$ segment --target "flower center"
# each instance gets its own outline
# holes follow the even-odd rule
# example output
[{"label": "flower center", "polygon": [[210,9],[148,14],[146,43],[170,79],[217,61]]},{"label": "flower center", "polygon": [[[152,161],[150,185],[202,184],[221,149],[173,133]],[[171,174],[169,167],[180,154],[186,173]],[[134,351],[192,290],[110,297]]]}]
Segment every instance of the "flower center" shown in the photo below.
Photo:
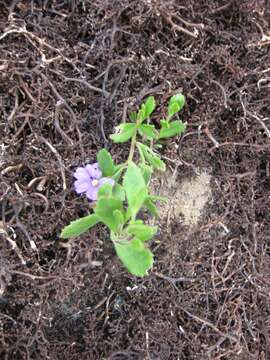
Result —
[{"label": "flower center", "polygon": [[93,179],[95,180],[91,180],[93,181],[91,182],[94,187],[98,185],[99,183],[99,182],[97,179]]}]

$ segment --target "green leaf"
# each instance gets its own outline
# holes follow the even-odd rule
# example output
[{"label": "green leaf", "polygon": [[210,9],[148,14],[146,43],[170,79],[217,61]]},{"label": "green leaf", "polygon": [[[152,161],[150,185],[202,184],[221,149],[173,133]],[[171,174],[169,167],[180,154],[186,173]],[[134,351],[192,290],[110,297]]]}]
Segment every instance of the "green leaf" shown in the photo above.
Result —
[{"label": "green leaf", "polygon": [[153,264],[153,255],[149,249],[147,249],[142,241],[136,238],[128,242],[114,242],[115,249],[117,254],[128,271],[134,275],[139,276],[145,276],[148,270],[152,268]]},{"label": "green leaf", "polygon": [[179,93],[174,95],[170,98],[169,103],[169,105],[176,102],[176,104],[177,102],[180,108],[180,110],[184,107],[185,101],[185,96],[183,94]]},{"label": "green leaf", "polygon": [[116,198],[117,198],[122,201],[125,201],[125,192],[123,187],[119,184],[115,184],[113,188],[112,195]]},{"label": "green leaf", "polygon": [[143,224],[131,224],[126,228],[127,232],[133,235],[137,238],[138,238],[142,241],[146,241],[152,238],[156,233],[158,229],[158,227],[156,226],[150,226]]},{"label": "green leaf", "polygon": [[98,190],[98,198],[102,197],[106,197],[106,198],[111,196],[112,194],[112,192],[113,188],[111,184],[107,183],[103,184]]},{"label": "green leaf", "polygon": [[115,143],[123,143],[127,141],[135,134],[136,130],[136,124],[132,123],[126,123],[119,125],[116,129],[116,133],[109,136]]},{"label": "green leaf", "polygon": [[156,138],[158,134],[156,130],[154,125],[142,124],[141,124],[138,129],[140,134],[147,137],[147,139],[154,139]]},{"label": "green leaf", "polygon": [[143,176],[139,167],[132,162],[130,162],[128,166],[127,170],[124,176],[123,183],[127,198],[129,207],[128,206],[128,211],[131,215],[134,218],[141,207],[148,193],[146,185]]},{"label": "green leaf", "polygon": [[134,111],[132,111],[129,115],[130,121],[135,122],[136,122],[137,118],[137,113]]},{"label": "green leaf", "polygon": [[139,219],[135,219],[137,220],[132,220],[128,223],[131,225],[139,225],[144,224],[143,220]]},{"label": "green leaf", "polygon": [[113,160],[110,154],[106,149],[103,149],[99,151],[97,156],[98,164],[103,176],[105,177],[109,177],[113,175],[115,172],[115,165]]},{"label": "green leaf", "polygon": [[71,222],[71,224],[65,227],[62,231],[60,237],[65,239],[78,236],[85,232],[100,221],[100,220],[97,215],[93,214],[89,215]]},{"label": "green leaf", "polygon": [[180,134],[184,132],[186,128],[186,124],[185,124],[181,121],[173,121],[175,122],[170,122],[170,123],[165,125],[164,127],[163,123],[159,134],[159,139],[172,137]]},{"label": "green leaf", "polygon": [[156,105],[155,102],[155,100],[153,96],[150,96],[146,101],[146,102],[142,104],[140,110],[139,110],[137,118],[142,122],[149,117],[154,110]]},{"label": "green leaf", "polygon": [[149,153],[150,154],[146,155],[146,158],[150,164],[151,165],[156,169],[164,172],[166,170],[166,166],[164,162],[157,156]]},{"label": "green leaf", "polygon": [[157,208],[153,201],[152,201],[150,197],[147,197],[145,201],[143,205],[144,205],[151,214],[155,217],[159,217],[158,209]]},{"label": "green leaf", "polygon": [[160,159],[161,158],[152,151],[149,147],[141,143],[137,142],[136,145],[138,148],[139,149],[142,151],[145,158],[152,167],[160,171],[164,171],[166,170],[166,166],[164,162]]},{"label": "green leaf", "polygon": [[160,121],[161,127],[165,129],[168,129],[170,125],[170,121],[168,120],[163,119],[161,120]]},{"label": "green leaf", "polygon": [[177,102],[174,102],[168,106],[168,118],[172,118],[174,114],[177,114],[175,113],[179,112],[179,106]]},{"label": "green leaf", "polygon": [[122,203],[120,200],[114,197],[111,197],[107,198],[101,198],[97,201],[95,209],[95,214],[97,215],[101,222],[102,222],[110,228],[113,232],[117,232],[118,228],[118,224],[113,214],[115,210],[120,210],[118,211],[123,212],[123,208]]},{"label": "green leaf", "polygon": [[138,119],[140,122],[141,123],[146,119],[145,114],[144,103],[141,108],[138,112]]},{"label": "green leaf", "polygon": [[155,109],[156,105],[155,100],[153,96],[149,96],[146,101],[145,104],[145,111],[144,113],[146,118],[148,118],[152,113]]},{"label": "green leaf", "polygon": [[147,186],[148,185],[151,179],[152,172],[152,168],[149,165],[145,164],[141,163],[143,164],[139,164],[139,168],[140,167],[145,182]]},{"label": "green leaf", "polygon": [[120,210],[116,209],[118,210],[114,210],[113,214],[115,221],[117,225],[117,229],[119,230],[124,223],[125,222],[123,214]]},{"label": "green leaf", "polygon": [[185,103],[185,99],[184,95],[180,94],[173,95],[170,99],[168,107],[168,117],[170,118],[182,109]]},{"label": "green leaf", "polygon": [[136,142],[136,146],[139,152],[141,161],[141,165],[145,165],[145,159],[144,152],[143,152],[141,147],[139,145],[138,147],[138,142]]},{"label": "green leaf", "polygon": [[110,177],[116,181],[118,181],[120,179],[122,171],[124,170],[126,166],[125,164],[120,164],[122,165],[116,165],[115,168],[115,172],[113,176]]}]

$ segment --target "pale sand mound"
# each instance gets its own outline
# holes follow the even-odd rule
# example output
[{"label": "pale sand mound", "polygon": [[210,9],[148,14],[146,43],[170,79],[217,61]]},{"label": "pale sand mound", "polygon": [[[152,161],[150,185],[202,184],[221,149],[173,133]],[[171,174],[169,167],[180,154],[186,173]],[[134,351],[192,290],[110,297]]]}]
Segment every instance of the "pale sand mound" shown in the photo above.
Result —
[{"label": "pale sand mound", "polygon": [[167,202],[160,204],[159,209],[161,220],[166,220],[168,224],[172,218],[181,218],[183,224],[189,226],[193,226],[197,225],[205,207],[211,200],[211,175],[205,171],[203,171],[190,179],[186,179],[181,182],[177,182],[172,174],[168,174],[162,179],[153,179],[152,191],[156,193],[158,188],[158,194],[168,198]]}]

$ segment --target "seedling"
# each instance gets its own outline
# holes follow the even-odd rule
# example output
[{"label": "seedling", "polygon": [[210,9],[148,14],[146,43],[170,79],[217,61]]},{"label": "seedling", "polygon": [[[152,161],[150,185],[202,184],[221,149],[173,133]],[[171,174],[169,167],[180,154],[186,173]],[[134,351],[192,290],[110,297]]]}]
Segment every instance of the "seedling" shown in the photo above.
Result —
[{"label": "seedling", "polygon": [[123,164],[116,164],[109,152],[105,149],[100,150],[97,155],[97,163],[78,168],[75,173],[75,189],[78,194],[85,194],[90,201],[94,201],[93,212],[89,215],[74,221],[63,229],[61,233],[61,238],[72,238],[82,234],[98,223],[102,223],[109,228],[110,236],[117,254],[123,264],[129,272],[137,276],[144,276],[153,265],[153,255],[146,243],[157,233],[158,227],[149,225],[139,218],[140,211],[146,209],[154,218],[158,216],[156,201],[165,199],[150,194],[150,181],[154,171],[165,171],[166,167],[156,150],[161,140],[179,135],[185,131],[186,125],[180,120],[171,121],[183,107],[186,99],[181,93],[170,98],[167,110],[167,118],[160,120],[160,129],[149,123],[149,119],[156,106],[154,97],[150,96],[141,106],[138,112],[131,112],[130,117],[130,122],[119,125],[110,137],[113,142],[122,144],[130,141],[130,149],[128,158]]}]

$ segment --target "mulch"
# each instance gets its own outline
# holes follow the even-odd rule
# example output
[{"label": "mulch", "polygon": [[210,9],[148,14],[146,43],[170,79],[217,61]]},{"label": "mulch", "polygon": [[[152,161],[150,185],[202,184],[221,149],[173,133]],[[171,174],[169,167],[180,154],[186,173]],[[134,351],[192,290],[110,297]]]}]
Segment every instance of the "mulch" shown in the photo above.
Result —
[{"label": "mulch", "polygon": [[[69,0],[0,1],[0,140],[0,201],[1,205],[0,236],[0,359],[106,359],[110,360],[143,359],[159,360],[180,359],[266,360],[270,358],[270,243],[269,207],[270,203],[270,121],[269,112],[270,84],[270,8],[268,0],[188,0],[120,0],[107,1]],[[126,146],[112,145],[108,135],[149,95],[154,95],[159,105],[152,119],[157,126],[170,96],[180,91],[187,97],[187,103],[181,117],[188,125],[185,136],[167,142],[161,152],[171,167],[177,160],[179,180],[195,175],[196,169],[207,169],[212,175],[213,200],[208,206],[198,226],[188,230],[178,219],[172,219],[168,228],[165,223],[150,245],[155,255],[154,269],[144,278],[136,278],[127,273],[116,257],[106,230],[101,226],[96,226],[87,234],[68,242],[59,240],[60,230],[72,220],[90,213],[89,203],[75,194],[73,186],[73,171],[78,166],[95,161],[97,151],[106,146],[117,162],[124,159],[128,150]]]}]

